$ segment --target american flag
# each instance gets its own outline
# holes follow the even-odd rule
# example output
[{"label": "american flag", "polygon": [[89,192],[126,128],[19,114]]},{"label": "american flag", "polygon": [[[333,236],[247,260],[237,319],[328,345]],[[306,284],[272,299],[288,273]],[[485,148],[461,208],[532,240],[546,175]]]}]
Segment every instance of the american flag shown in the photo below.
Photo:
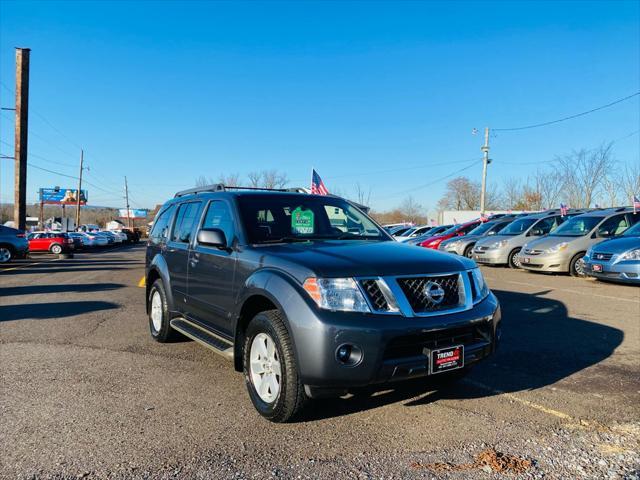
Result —
[{"label": "american flag", "polygon": [[318,173],[313,168],[312,172],[311,191],[312,194],[323,195],[328,195],[329,193]]},{"label": "american flag", "polygon": [[640,200],[638,196],[637,195],[633,195],[632,202],[634,213],[635,215],[639,210],[640,212]]},{"label": "american flag", "polygon": [[568,207],[566,204],[562,203],[560,205],[560,210],[561,216],[566,216],[568,213]]},{"label": "american flag", "polygon": [[481,222],[487,222],[489,218],[486,214],[482,213],[480,217]]}]

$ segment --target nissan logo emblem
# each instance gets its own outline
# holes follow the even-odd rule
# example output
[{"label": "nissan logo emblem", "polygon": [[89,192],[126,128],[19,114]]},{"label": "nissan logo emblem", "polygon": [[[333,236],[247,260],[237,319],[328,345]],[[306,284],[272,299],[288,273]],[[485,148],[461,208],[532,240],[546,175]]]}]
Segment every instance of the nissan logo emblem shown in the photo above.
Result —
[{"label": "nissan logo emblem", "polygon": [[443,288],[437,283],[433,281],[428,281],[425,285],[423,289],[423,293],[428,300],[434,304],[439,305],[443,301],[445,296],[445,292]]}]

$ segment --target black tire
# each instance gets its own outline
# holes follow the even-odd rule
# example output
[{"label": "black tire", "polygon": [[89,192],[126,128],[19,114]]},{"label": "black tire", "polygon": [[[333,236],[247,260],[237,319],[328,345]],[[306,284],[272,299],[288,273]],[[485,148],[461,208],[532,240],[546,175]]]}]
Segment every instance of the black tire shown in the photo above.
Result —
[{"label": "black tire", "polygon": [[[166,294],[162,280],[157,279],[152,285],[149,291],[149,296],[147,300],[148,304],[148,315],[149,327],[152,338],[158,342],[163,343],[171,342],[178,337],[178,333],[170,327],[170,319]],[[152,300],[156,294],[158,295],[161,303],[161,318],[159,328],[154,327]]]},{"label": "black tire", "polygon": [[[303,408],[308,398],[305,393],[303,384],[301,382],[291,340],[283,319],[284,315],[279,310],[270,310],[259,313],[252,319],[247,328],[243,350],[243,371],[249,396],[256,410],[264,417],[273,422],[280,423],[287,422],[296,416]],[[261,399],[251,379],[250,368],[250,352],[252,343],[255,337],[262,333],[268,335],[273,340],[281,367],[280,388],[278,395],[273,402],[268,403]]]},{"label": "black tire", "polygon": [[584,270],[584,266],[582,260],[586,253],[582,252],[575,255],[571,260],[569,266],[569,272],[571,276],[578,277],[586,277],[586,274]]},{"label": "black tire", "polygon": [[15,257],[15,253],[13,247],[10,245],[0,245],[0,264],[4,263],[8,263]]},{"label": "black tire", "polygon": [[58,254],[62,253],[63,249],[61,245],[56,243],[55,243],[51,245],[49,249],[51,253]]},{"label": "black tire", "polygon": [[468,258],[472,258],[473,254],[472,252],[475,244],[470,244],[472,245],[467,246],[464,251],[463,254],[464,257]]},{"label": "black tire", "polygon": [[508,259],[508,263],[509,267],[513,269],[517,269],[520,268],[520,262],[515,259],[516,255],[518,255],[521,250],[520,248],[516,248],[509,253]]}]

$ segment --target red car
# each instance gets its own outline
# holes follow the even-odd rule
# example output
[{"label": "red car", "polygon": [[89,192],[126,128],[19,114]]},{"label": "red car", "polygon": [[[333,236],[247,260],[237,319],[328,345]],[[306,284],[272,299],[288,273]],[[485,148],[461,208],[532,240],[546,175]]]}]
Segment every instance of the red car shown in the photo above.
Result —
[{"label": "red car", "polygon": [[440,243],[455,236],[463,236],[481,224],[480,218],[469,222],[453,226],[439,235],[428,238],[417,244],[419,246],[438,250]]},{"label": "red car", "polygon": [[59,254],[64,252],[68,252],[74,249],[74,243],[72,238],[65,233],[57,232],[35,232],[29,234],[27,237],[30,252],[50,252],[55,254]]}]

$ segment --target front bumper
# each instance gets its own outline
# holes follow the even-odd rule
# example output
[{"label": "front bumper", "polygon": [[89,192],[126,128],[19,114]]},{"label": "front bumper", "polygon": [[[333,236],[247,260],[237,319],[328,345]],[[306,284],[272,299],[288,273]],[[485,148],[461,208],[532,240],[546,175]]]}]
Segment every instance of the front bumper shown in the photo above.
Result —
[{"label": "front bumper", "polygon": [[[490,295],[468,311],[429,317],[405,317],[400,315],[363,314],[323,311],[316,308],[307,308],[305,313],[314,317],[304,320],[305,328],[296,327],[296,322],[291,322],[302,382],[311,389],[348,389],[421,377],[429,375],[429,359],[424,350],[464,345],[464,366],[471,366],[494,352],[500,337],[501,314],[498,302],[494,295]],[[356,346],[362,353],[361,360],[352,366],[340,363],[336,357],[337,349],[343,345]]]},{"label": "front bumper", "polygon": [[563,272],[565,273],[569,271],[569,263],[572,256],[565,253],[546,254],[528,255],[521,251],[519,255],[520,265],[521,268],[529,271],[550,272]]},{"label": "front bumper", "polygon": [[[585,273],[590,276],[600,279],[616,281],[635,284],[640,284],[640,261],[636,260],[618,261],[620,262],[610,261],[606,262],[602,261],[592,260],[585,257]],[[594,271],[594,265],[601,265],[601,271]]]},{"label": "front bumper", "polygon": [[439,250],[442,251],[449,253],[460,255],[464,255],[464,250],[466,246],[465,244],[460,243],[458,244],[447,244],[443,246],[442,244],[440,245]]},{"label": "front bumper", "polygon": [[476,248],[473,249],[473,254],[472,258],[479,264],[496,265],[503,265],[508,263],[508,257],[509,253],[508,249],[504,248],[498,248],[489,250],[481,251]]}]

